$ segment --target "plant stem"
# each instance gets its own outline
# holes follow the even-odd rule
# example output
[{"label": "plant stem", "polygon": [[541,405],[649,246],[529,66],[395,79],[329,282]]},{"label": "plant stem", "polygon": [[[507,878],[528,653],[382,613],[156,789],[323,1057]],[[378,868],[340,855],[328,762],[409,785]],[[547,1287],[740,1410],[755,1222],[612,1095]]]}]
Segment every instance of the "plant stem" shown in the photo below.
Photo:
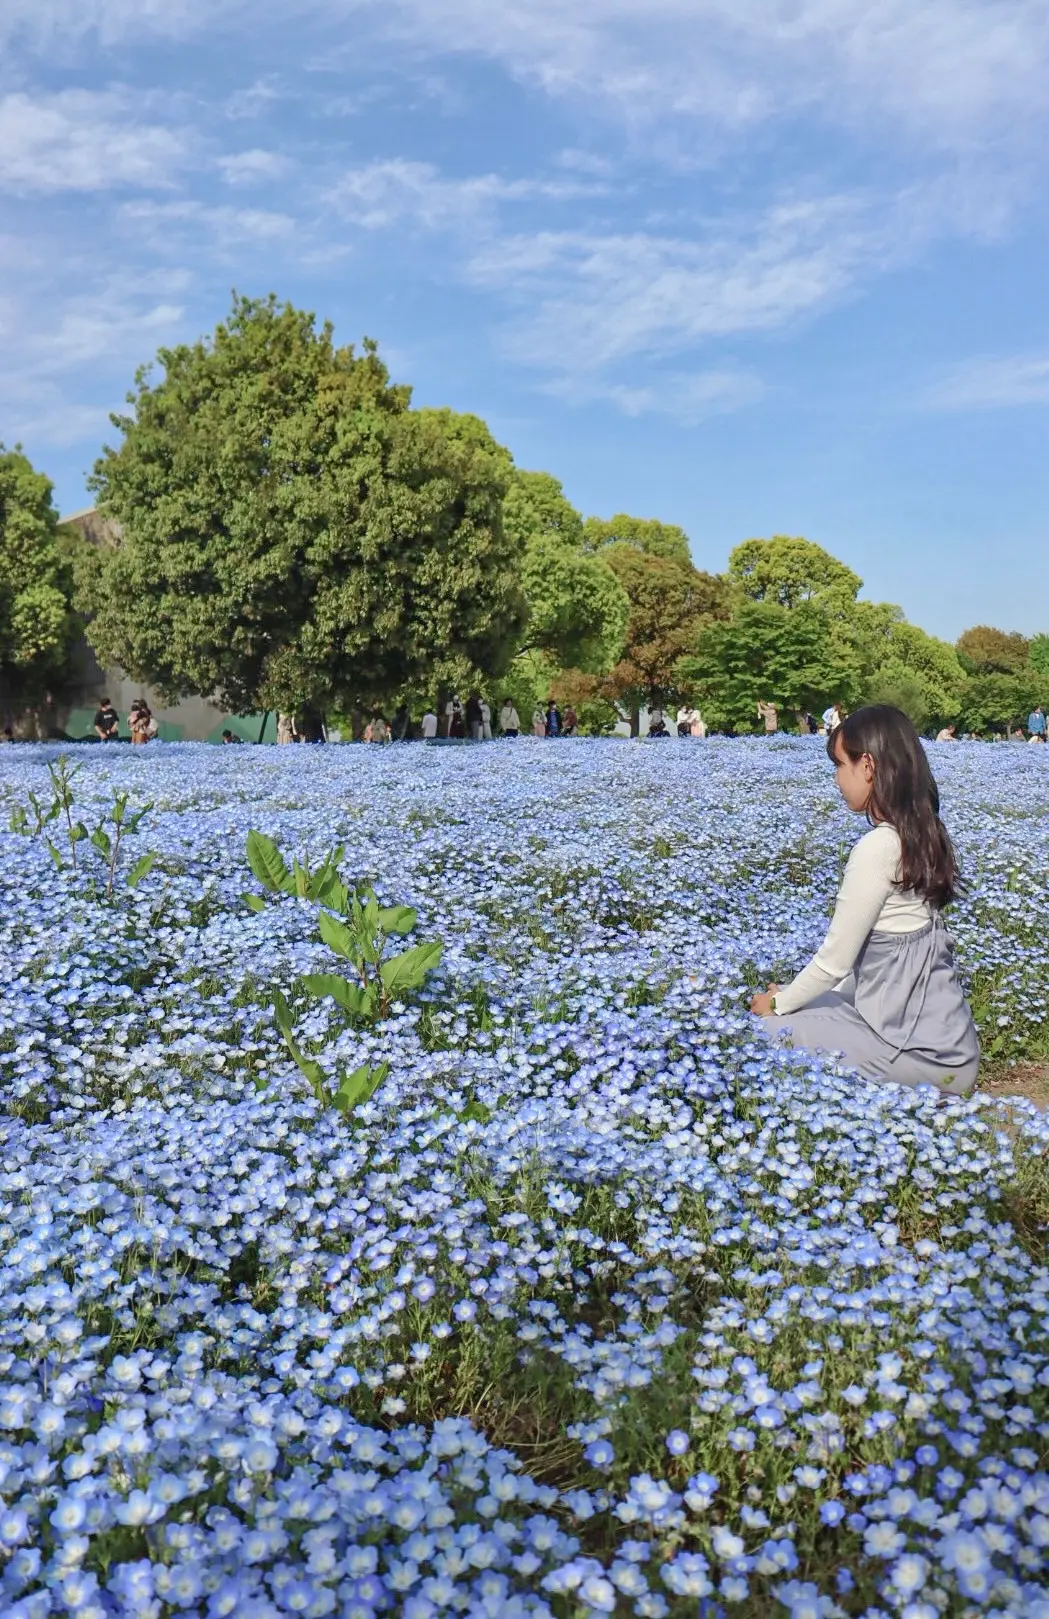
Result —
[{"label": "plant stem", "polygon": [[111,846],[106,893],[106,899],[112,898],[116,867],[122,832],[122,826],[118,821],[115,825],[115,835]]},{"label": "plant stem", "polygon": [[67,832],[70,849],[71,860],[74,871],[78,869],[76,850],[76,841],[73,835],[73,826],[71,815],[72,796],[68,791],[63,794],[63,804],[67,826]]}]

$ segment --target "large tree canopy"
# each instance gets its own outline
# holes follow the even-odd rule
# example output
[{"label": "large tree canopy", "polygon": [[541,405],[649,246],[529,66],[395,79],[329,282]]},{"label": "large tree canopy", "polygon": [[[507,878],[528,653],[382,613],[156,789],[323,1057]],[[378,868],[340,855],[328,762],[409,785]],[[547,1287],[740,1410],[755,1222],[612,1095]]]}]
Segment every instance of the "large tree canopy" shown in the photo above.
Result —
[{"label": "large tree canopy", "polygon": [[686,566],[691,565],[691,552],[688,537],[684,530],[676,525],[665,524],[655,519],[642,519],[621,513],[607,520],[596,517],[587,518],[583,528],[584,543],[587,549],[597,552],[611,545],[627,545],[644,554],[680,563]]},{"label": "large tree canopy", "polygon": [[1049,678],[1032,669],[1022,674],[1007,674],[999,672],[974,676],[966,683],[961,702],[961,722],[966,729],[976,732],[1003,732],[1012,727],[1026,727],[1029,714],[1038,705],[1049,706]]},{"label": "large tree canopy", "polygon": [[1042,675],[1049,676],[1049,634],[1039,633],[1034,636],[1030,643],[1029,655],[1032,668]]},{"label": "large tree canopy", "polygon": [[504,527],[523,549],[528,543],[541,538],[549,538],[574,551],[582,550],[584,529],[582,516],[565,495],[561,481],[548,473],[514,468],[503,504]]},{"label": "large tree canopy", "polygon": [[72,580],[69,558],[63,546],[52,501],[52,484],[43,474],[36,472],[20,448],[8,452],[0,443],[0,685],[5,706],[20,709],[32,706],[62,679],[75,623],[71,607]]},{"label": "large tree canopy", "polygon": [[527,546],[522,565],[522,580],[528,607],[527,640],[529,648],[545,653],[561,665],[589,673],[604,674],[614,665],[622,650],[630,609],[629,600],[614,572],[600,558],[573,551],[546,535]]},{"label": "large tree canopy", "polygon": [[711,723],[736,729],[755,729],[757,701],[771,701],[784,711],[820,711],[827,700],[839,696],[840,665],[826,615],[813,602],[805,603],[792,610],[771,601],[745,601],[729,621],[710,624],[699,637],[697,649],[680,663],[679,676],[694,689]]},{"label": "large tree canopy", "polygon": [[1021,674],[1029,667],[1030,643],[1022,634],[1003,631],[990,626],[981,625],[965,630],[956,643],[957,652],[966,668],[973,674]]},{"label": "large tree canopy", "polygon": [[852,603],[862,586],[862,580],[849,568],[818,545],[803,538],[775,536],[768,540],[754,539],[742,543],[730,553],[728,573],[748,599],[794,608],[806,601],[823,599],[825,605]]},{"label": "large tree canopy", "polygon": [[124,440],[98,460],[94,480],[102,509],[120,524],[121,539],[100,557],[90,593],[92,642],[103,661],[115,661],[168,696],[215,692],[231,711],[299,706],[348,707],[357,700],[379,700],[455,666],[499,673],[513,654],[524,621],[519,542],[503,529],[509,458],[477,418],[410,408],[410,390],[393,386],[374,346],[335,349],[330,327],[273,299],[238,301],[210,340],[159,352],[161,380],[140,373],[130,415],[113,418]]},{"label": "large tree canopy", "polygon": [[523,651],[538,653],[553,663],[595,674],[607,673],[621,653],[630,603],[612,570],[602,557],[589,554],[583,549],[583,521],[564,493],[561,483],[549,474],[514,469],[504,503],[504,526],[522,549],[522,581],[528,610]]},{"label": "large tree canopy", "polygon": [[905,622],[891,624],[884,646],[868,677],[863,695],[866,701],[890,703],[906,711],[919,729],[957,718],[966,684],[966,674],[958,655],[952,646],[929,635],[918,627]]},{"label": "large tree canopy", "polygon": [[682,688],[677,671],[682,656],[693,649],[703,626],[728,613],[728,590],[724,581],[678,561],[644,553],[624,542],[609,546],[603,554],[628,597],[630,606],[626,643],[622,657],[596,694],[609,700],[630,719],[632,731],[637,731],[640,708],[655,702],[664,704],[675,699]]}]

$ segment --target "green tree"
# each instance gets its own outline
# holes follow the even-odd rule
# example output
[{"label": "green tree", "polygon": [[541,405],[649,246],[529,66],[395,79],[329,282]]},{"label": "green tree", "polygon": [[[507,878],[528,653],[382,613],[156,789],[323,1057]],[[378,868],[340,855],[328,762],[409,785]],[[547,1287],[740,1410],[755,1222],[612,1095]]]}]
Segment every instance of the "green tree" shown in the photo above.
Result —
[{"label": "green tree", "polygon": [[751,539],[737,546],[729,556],[729,575],[745,597],[754,601],[774,603],[787,608],[796,608],[804,602],[818,600],[827,605],[832,601],[840,605],[854,601],[863,582],[853,571],[815,543],[802,538],[775,536],[770,539]]},{"label": "green tree", "polygon": [[477,418],[410,408],[410,390],[392,386],[374,344],[335,349],[330,327],[272,297],[265,301],[235,300],[230,318],[208,340],[160,351],[161,380],[140,372],[129,414],[113,418],[123,440],[99,459],[93,480],[103,511],[120,524],[120,540],[101,555],[86,594],[93,615],[88,634],[102,661],[115,661],[168,696],[213,692],[233,713],[262,708],[352,708],[440,678],[445,669],[501,672],[519,642],[525,609],[519,581],[520,546],[502,526],[509,458]]},{"label": "green tree", "polygon": [[564,546],[574,551],[583,550],[584,538],[583,521],[581,515],[565,496],[561,482],[548,473],[513,468],[503,506],[504,529],[523,548],[542,536],[561,541]]},{"label": "green tree", "polygon": [[541,650],[564,666],[595,674],[607,673],[622,652],[631,603],[614,572],[601,558],[569,549],[559,541],[545,535],[527,544],[522,563],[522,580],[528,605],[527,639],[531,648]]},{"label": "green tree", "polygon": [[632,735],[638,734],[641,708],[654,703],[665,705],[683,693],[677,670],[682,656],[693,650],[702,628],[717,617],[728,617],[728,591],[724,581],[678,561],[644,553],[623,542],[609,546],[603,554],[629,599],[630,608],[625,647],[620,661],[590,695],[610,701],[630,723]]},{"label": "green tree", "polygon": [[978,625],[967,630],[957,639],[956,648],[966,669],[976,675],[999,673],[1004,674],[1020,674],[1029,667],[1030,643],[1022,634],[1006,632],[990,626]]},{"label": "green tree", "polygon": [[584,527],[584,544],[589,551],[599,552],[612,545],[627,545],[647,555],[663,558],[687,566],[691,564],[691,549],[687,534],[679,526],[665,524],[655,519],[637,518],[621,513],[607,520],[596,517],[587,517]]},{"label": "green tree", "polygon": [[907,713],[918,729],[940,725],[959,716],[967,681],[965,670],[955,648],[905,621],[890,624],[879,656],[865,684],[864,701],[890,703]]},{"label": "green tree", "polygon": [[1040,703],[1044,709],[1049,703],[1049,678],[1029,670],[1025,675],[994,673],[974,676],[966,683],[961,706],[961,722],[964,728],[975,733],[1004,732],[1009,728],[1026,726],[1029,713]]},{"label": "green tree", "polygon": [[924,685],[914,672],[901,665],[888,664],[879,671],[868,688],[865,702],[872,704],[883,704],[897,708],[909,717],[919,732],[927,730],[934,719]]},{"label": "green tree", "polygon": [[1031,666],[1041,675],[1049,677],[1049,634],[1039,633],[1034,636],[1030,643],[1029,656]]},{"label": "green tree", "polygon": [[783,711],[820,711],[829,697],[837,696],[840,683],[839,664],[826,615],[810,601],[790,610],[774,601],[744,601],[729,622],[710,623],[702,632],[696,649],[679,664],[679,678],[692,687],[710,724],[737,730],[755,730],[757,701],[771,701]]},{"label": "green tree", "polygon": [[52,485],[45,475],[36,471],[19,446],[9,451],[0,443],[0,684],[5,705],[16,712],[34,707],[64,680],[76,622],[71,604],[72,574],[70,553],[60,531],[52,500]]},{"label": "green tree", "polygon": [[596,674],[605,673],[614,665],[622,650],[630,604],[613,571],[603,558],[583,550],[583,521],[564,495],[560,482],[547,473],[514,470],[504,503],[504,526],[522,549],[521,576],[529,613],[521,653],[541,653],[545,662]]}]

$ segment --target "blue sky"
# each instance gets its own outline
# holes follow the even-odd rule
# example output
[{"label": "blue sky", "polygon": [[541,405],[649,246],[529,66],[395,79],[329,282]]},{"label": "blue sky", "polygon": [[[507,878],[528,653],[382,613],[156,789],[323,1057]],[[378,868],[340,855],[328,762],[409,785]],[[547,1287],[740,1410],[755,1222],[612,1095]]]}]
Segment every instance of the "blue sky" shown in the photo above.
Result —
[{"label": "blue sky", "polygon": [[83,481],[138,366],[161,345],[207,332],[228,311],[230,291],[283,296],[333,321],[340,341],[376,336],[396,378],[414,384],[416,401],[478,412],[523,466],[552,470],[585,513],[628,511],[684,525],[698,565],[721,569],[733,544],[754,535],[806,534],[861,573],[868,597],[898,602],[913,620],[950,639],[975,621],[1031,632],[1049,628],[1049,334],[1045,144],[1049,123],[1049,9],[1043,0],[527,0],[53,0],[2,0],[0,33],[0,440],[18,441],[53,478],[64,513],[88,503]]}]

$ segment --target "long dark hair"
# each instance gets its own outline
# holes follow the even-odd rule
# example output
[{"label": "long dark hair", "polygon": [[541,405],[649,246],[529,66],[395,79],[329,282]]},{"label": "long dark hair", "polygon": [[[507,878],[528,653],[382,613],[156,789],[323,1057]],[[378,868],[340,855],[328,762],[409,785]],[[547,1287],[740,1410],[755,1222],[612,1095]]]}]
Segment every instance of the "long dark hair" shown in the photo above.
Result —
[{"label": "long dark hair", "polygon": [[902,711],[887,705],[870,705],[848,716],[827,738],[827,753],[837,763],[835,747],[838,738],[847,757],[855,763],[869,755],[875,771],[866,813],[871,825],[886,823],[897,831],[901,845],[899,889],[914,892],[938,910],[956,900],[963,887],[954,847],[939,814],[939,792],[915,726]]}]

